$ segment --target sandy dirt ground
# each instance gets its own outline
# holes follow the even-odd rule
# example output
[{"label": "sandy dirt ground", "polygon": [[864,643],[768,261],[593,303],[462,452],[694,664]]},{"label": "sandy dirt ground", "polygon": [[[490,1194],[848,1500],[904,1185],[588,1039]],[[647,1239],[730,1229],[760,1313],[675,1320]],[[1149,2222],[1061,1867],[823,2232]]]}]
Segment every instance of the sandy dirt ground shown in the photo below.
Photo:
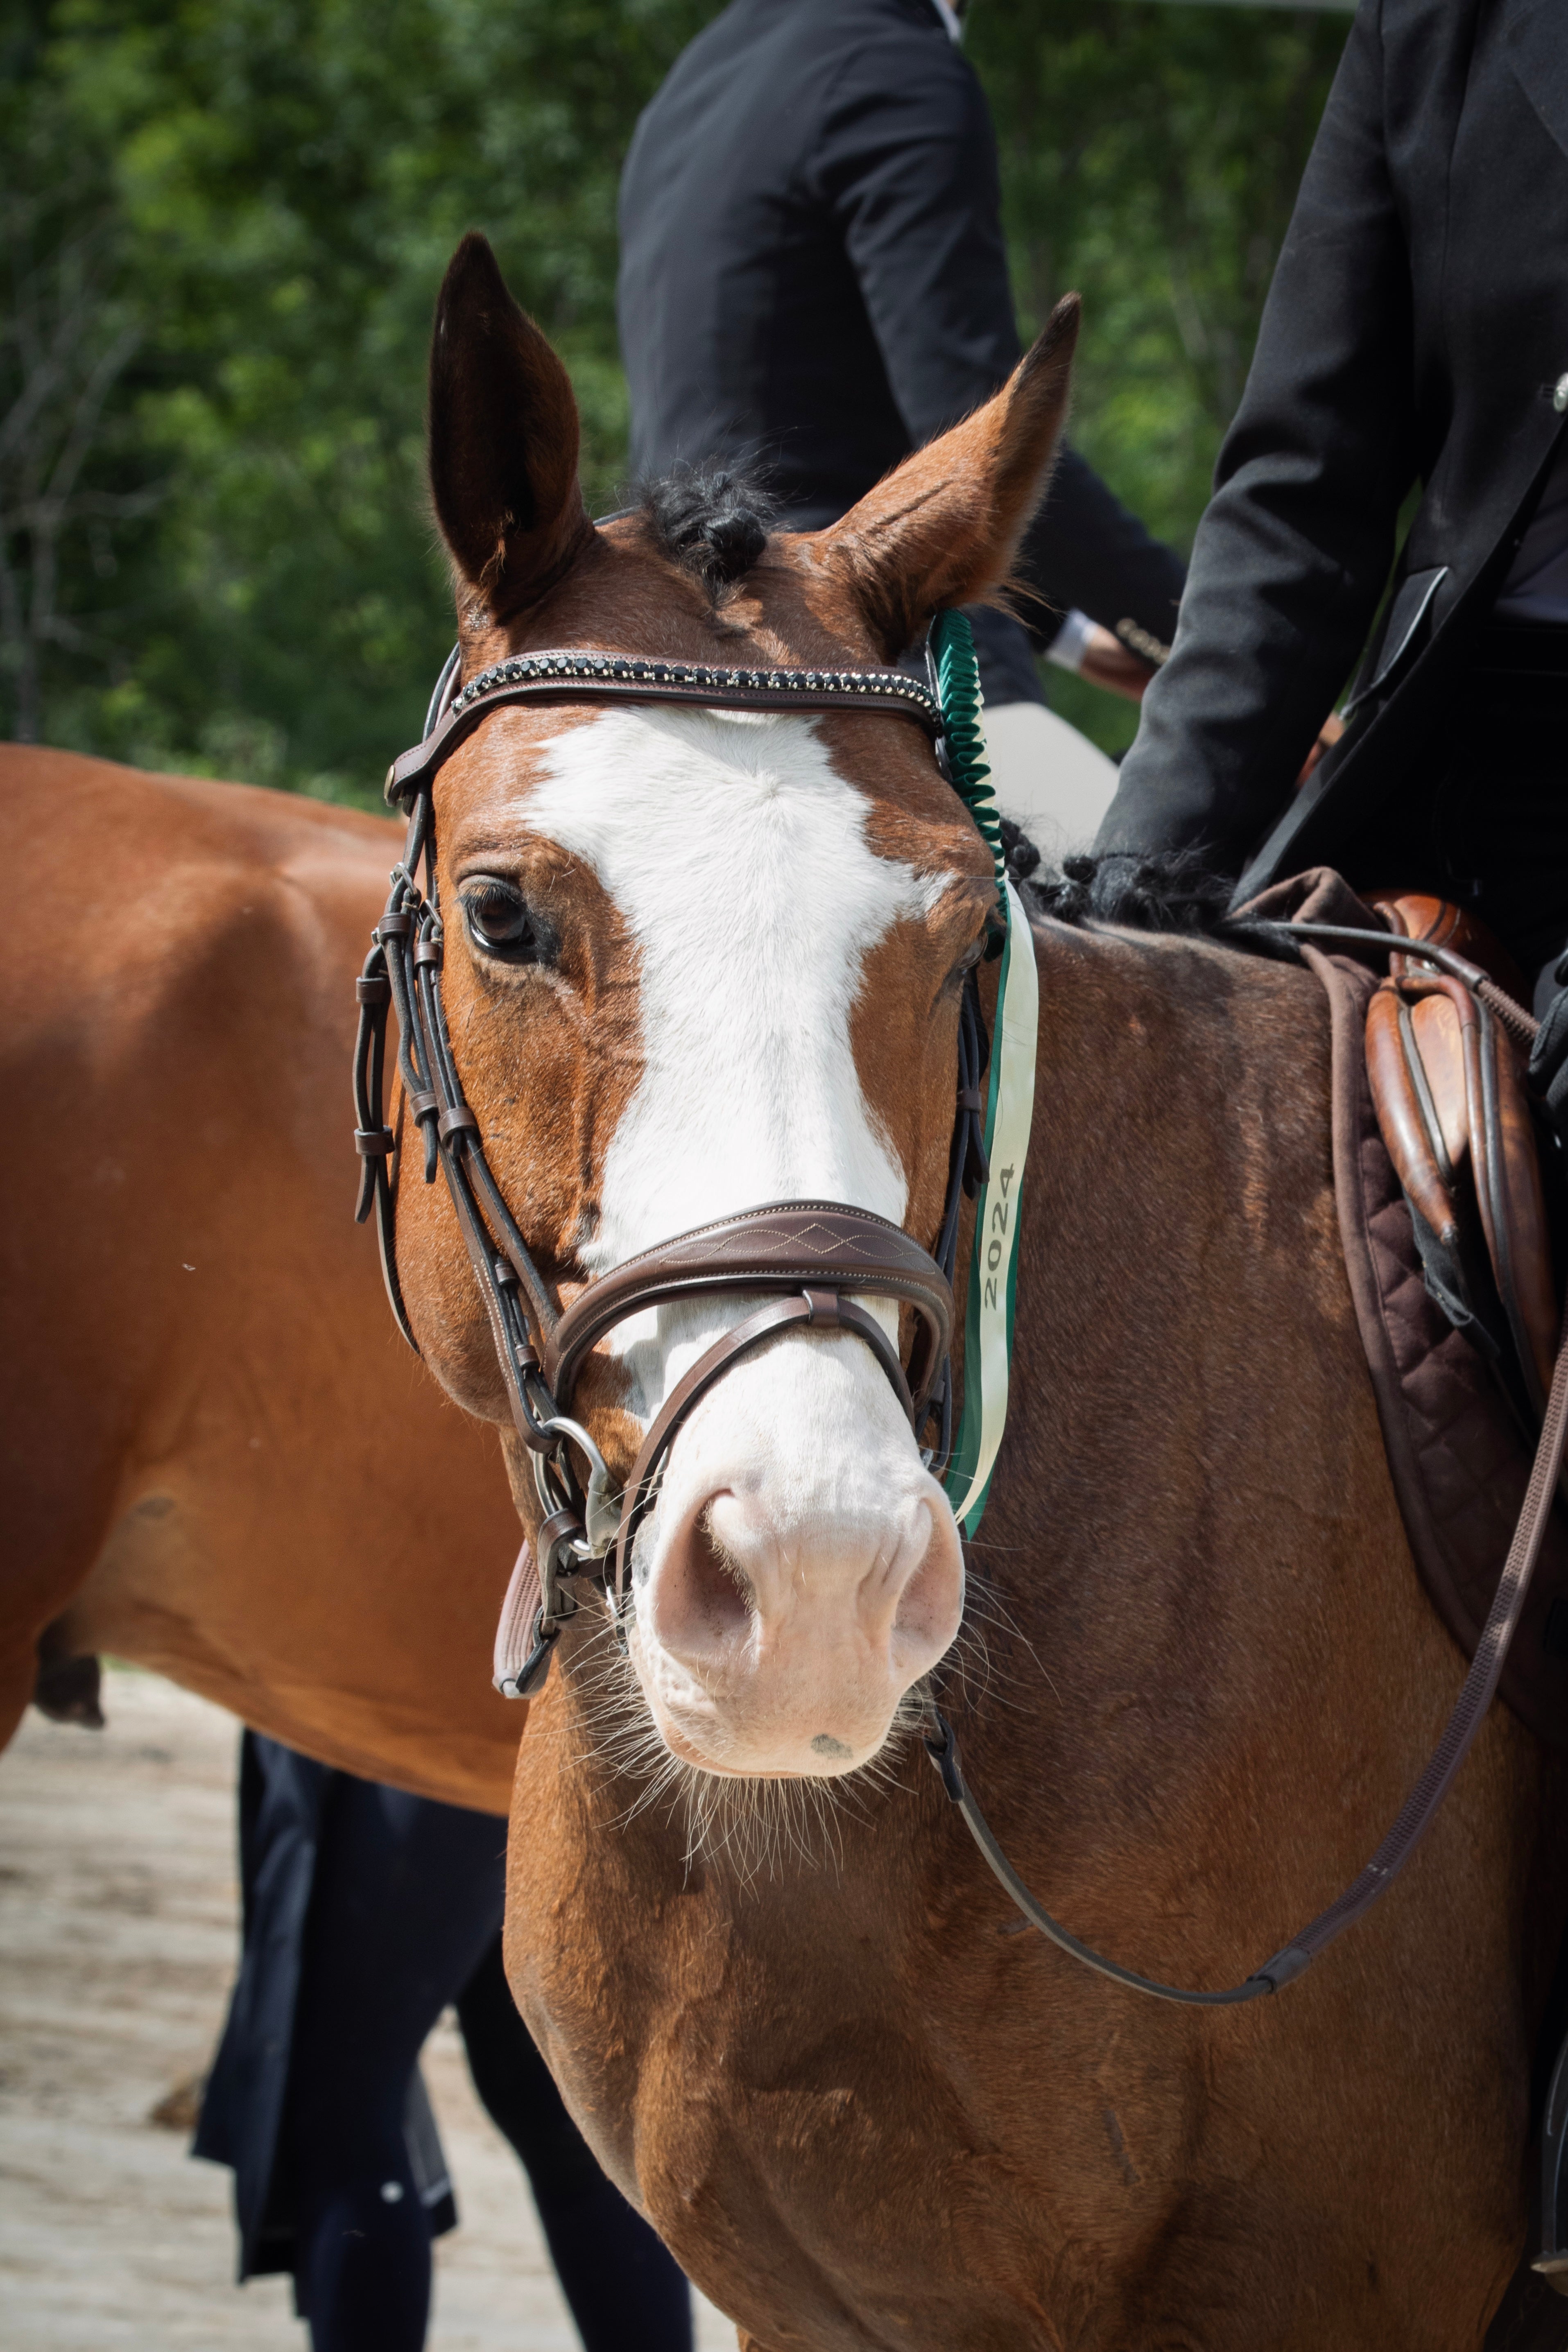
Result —
[{"label": "sandy dirt ground", "polygon": [[[220,2025],[238,1948],[233,1807],[237,1727],[223,1712],[152,1676],[116,1671],[106,1676],[107,1730],[96,1734],[51,1725],[31,1713],[0,1767],[0,2337],[16,2352],[302,2352],[306,2333],[292,2315],[289,2282],[268,2277],[236,2289],[228,2172],[188,2157],[188,2131],[154,2121],[153,2110],[205,2067]],[[431,2352],[575,2352],[580,2343],[556,2287],[520,2167],[475,2100],[451,2019],[433,2034],[422,2062],[457,2189],[461,2226],[438,2242]],[[734,2328],[699,2302],[700,2352],[734,2352]]]}]

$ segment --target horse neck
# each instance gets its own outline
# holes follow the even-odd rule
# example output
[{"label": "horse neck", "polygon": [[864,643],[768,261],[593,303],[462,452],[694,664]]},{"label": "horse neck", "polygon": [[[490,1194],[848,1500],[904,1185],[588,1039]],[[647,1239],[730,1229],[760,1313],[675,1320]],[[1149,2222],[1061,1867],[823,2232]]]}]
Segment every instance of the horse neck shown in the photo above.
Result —
[{"label": "horse neck", "polygon": [[1023,1196],[1016,1347],[1008,1437],[971,1562],[973,1616],[984,1626],[990,1670],[1036,1717],[1037,1761],[1058,1742],[1062,1764],[1100,1752],[1112,1776],[1142,1761],[1168,1789],[1192,1769],[1188,1738],[1201,1719],[1252,1723],[1346,1666],[1323,1618],[1324,1589],[1367,1575],[1370,1536],[1390,1593],[1402,1570],[1415,1602],[1345,1285],[1331,1183],[1327,1003],[1310,975],[1201,943],[1078,932],[1046,924],[1037,933],[1042,1013],[1036,1117]]},{"label": "horse neck", "polygon": [[[1049,923],[1036,929],[1041,1013],[1037,1093],[1021,1240],[1020,1290],[1058,1323],[1065,1313],[1100,1324],[1109,1311],[1129,1349],[1141,1352],[1158,1338],[1189,1356],[1205,1327],[1226,1326],[1243,1297],[1284,1277],[1290,1294],[1308,1274],[1338,1293],[1339,1255],[1331,1191],[1328,1003],[1308,973],[1199,941],[1077,931]],[[1313,1216],[1312,1250],[1304,1252],[1303,1215]]]}]

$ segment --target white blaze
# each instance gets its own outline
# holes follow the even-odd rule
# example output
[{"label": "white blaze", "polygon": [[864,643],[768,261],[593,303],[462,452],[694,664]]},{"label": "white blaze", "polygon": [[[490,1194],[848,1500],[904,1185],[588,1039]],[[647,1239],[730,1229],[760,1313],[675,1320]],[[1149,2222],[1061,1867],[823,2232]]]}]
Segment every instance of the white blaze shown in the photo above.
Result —
[{"label": "white blaze", "polygon": [[[867,1103],[852,1054],[849,1023],[865,955],[900,917],[923,915],[947,884],[875,855],[865,842],[867,800],[837,772],[805,716],[612,709],[554,740],[526,803],[527,822],[591,866],[637,943],[644,1076],[606,1153],[599,1229],[583,1257],[596,1275],[682,1230],[774,1200],[837,1199],[901,1223],[908,1193],[904,1171]],[[658,1318],[669,1349],[649,1348],[657,1320],[651,1312],[622,1327],[614,1342],[641,1381],[649,1414],[674,1377],[739,1310],[710,1303]]]},{"label": "white blaze", "polygon": [[[866,1100],[851,1048],[851,1020],[867,954],[899,919],[924,915],[949,883],[875,855],[866,841],[868,802],[834,767],[805,716],[612,709],[553,740],[523,808],[528,824],[592,867],[636,942],[643,1073],[605,1154],[599,1227],[584,1255],[595,1274],[703,1223],[779,1200],[837,1200],[902,1222],[906,1172]],[[786,1335],[735,1365],[696,1407],[670,1454],[658,1506],[637,1545],[632,1658],[656,1724],[673,1753],[717,1771],[829,1775],[866,1761],[883,1742],[901,1696],[952,1641],[962,1608],[963,1559],[946,1497],[921,1465],[908,1422],[870,1349],[847,1333]],[[614,1335],[645,1423],[695,1358],[749,1307],[733,1297],[648,1310]],[[868,1301],[896,1339],[896,1304]]]}]

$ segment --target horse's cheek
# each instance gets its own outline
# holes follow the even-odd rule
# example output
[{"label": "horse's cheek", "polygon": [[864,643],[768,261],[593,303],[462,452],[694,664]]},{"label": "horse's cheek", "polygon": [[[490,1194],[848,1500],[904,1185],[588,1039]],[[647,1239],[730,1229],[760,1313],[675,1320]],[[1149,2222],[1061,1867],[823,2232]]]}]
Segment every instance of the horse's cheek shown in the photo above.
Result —
[{"label": "horse's cheek", "polygon": [[480,1295],[443,1178],[426,1187],[416,1145],[405,1157],[397,1207],[398,1272],[411,1324],[426,1364],[455,1403],[481,1419],[510,1427],[508,1401]]}]

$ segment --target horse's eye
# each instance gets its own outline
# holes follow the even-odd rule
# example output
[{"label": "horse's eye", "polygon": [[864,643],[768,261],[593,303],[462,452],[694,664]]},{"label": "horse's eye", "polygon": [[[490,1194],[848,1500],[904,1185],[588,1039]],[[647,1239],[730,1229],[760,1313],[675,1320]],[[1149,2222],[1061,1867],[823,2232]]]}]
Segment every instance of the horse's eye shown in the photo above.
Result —
[{"label": "horse's eye", "polygon": [[496,877],[479,877],[464,887],[460,900],[470,936],[480,950],[512,961],[536,961],[542,948],[539,929],[524,898],[514,885]]}]

